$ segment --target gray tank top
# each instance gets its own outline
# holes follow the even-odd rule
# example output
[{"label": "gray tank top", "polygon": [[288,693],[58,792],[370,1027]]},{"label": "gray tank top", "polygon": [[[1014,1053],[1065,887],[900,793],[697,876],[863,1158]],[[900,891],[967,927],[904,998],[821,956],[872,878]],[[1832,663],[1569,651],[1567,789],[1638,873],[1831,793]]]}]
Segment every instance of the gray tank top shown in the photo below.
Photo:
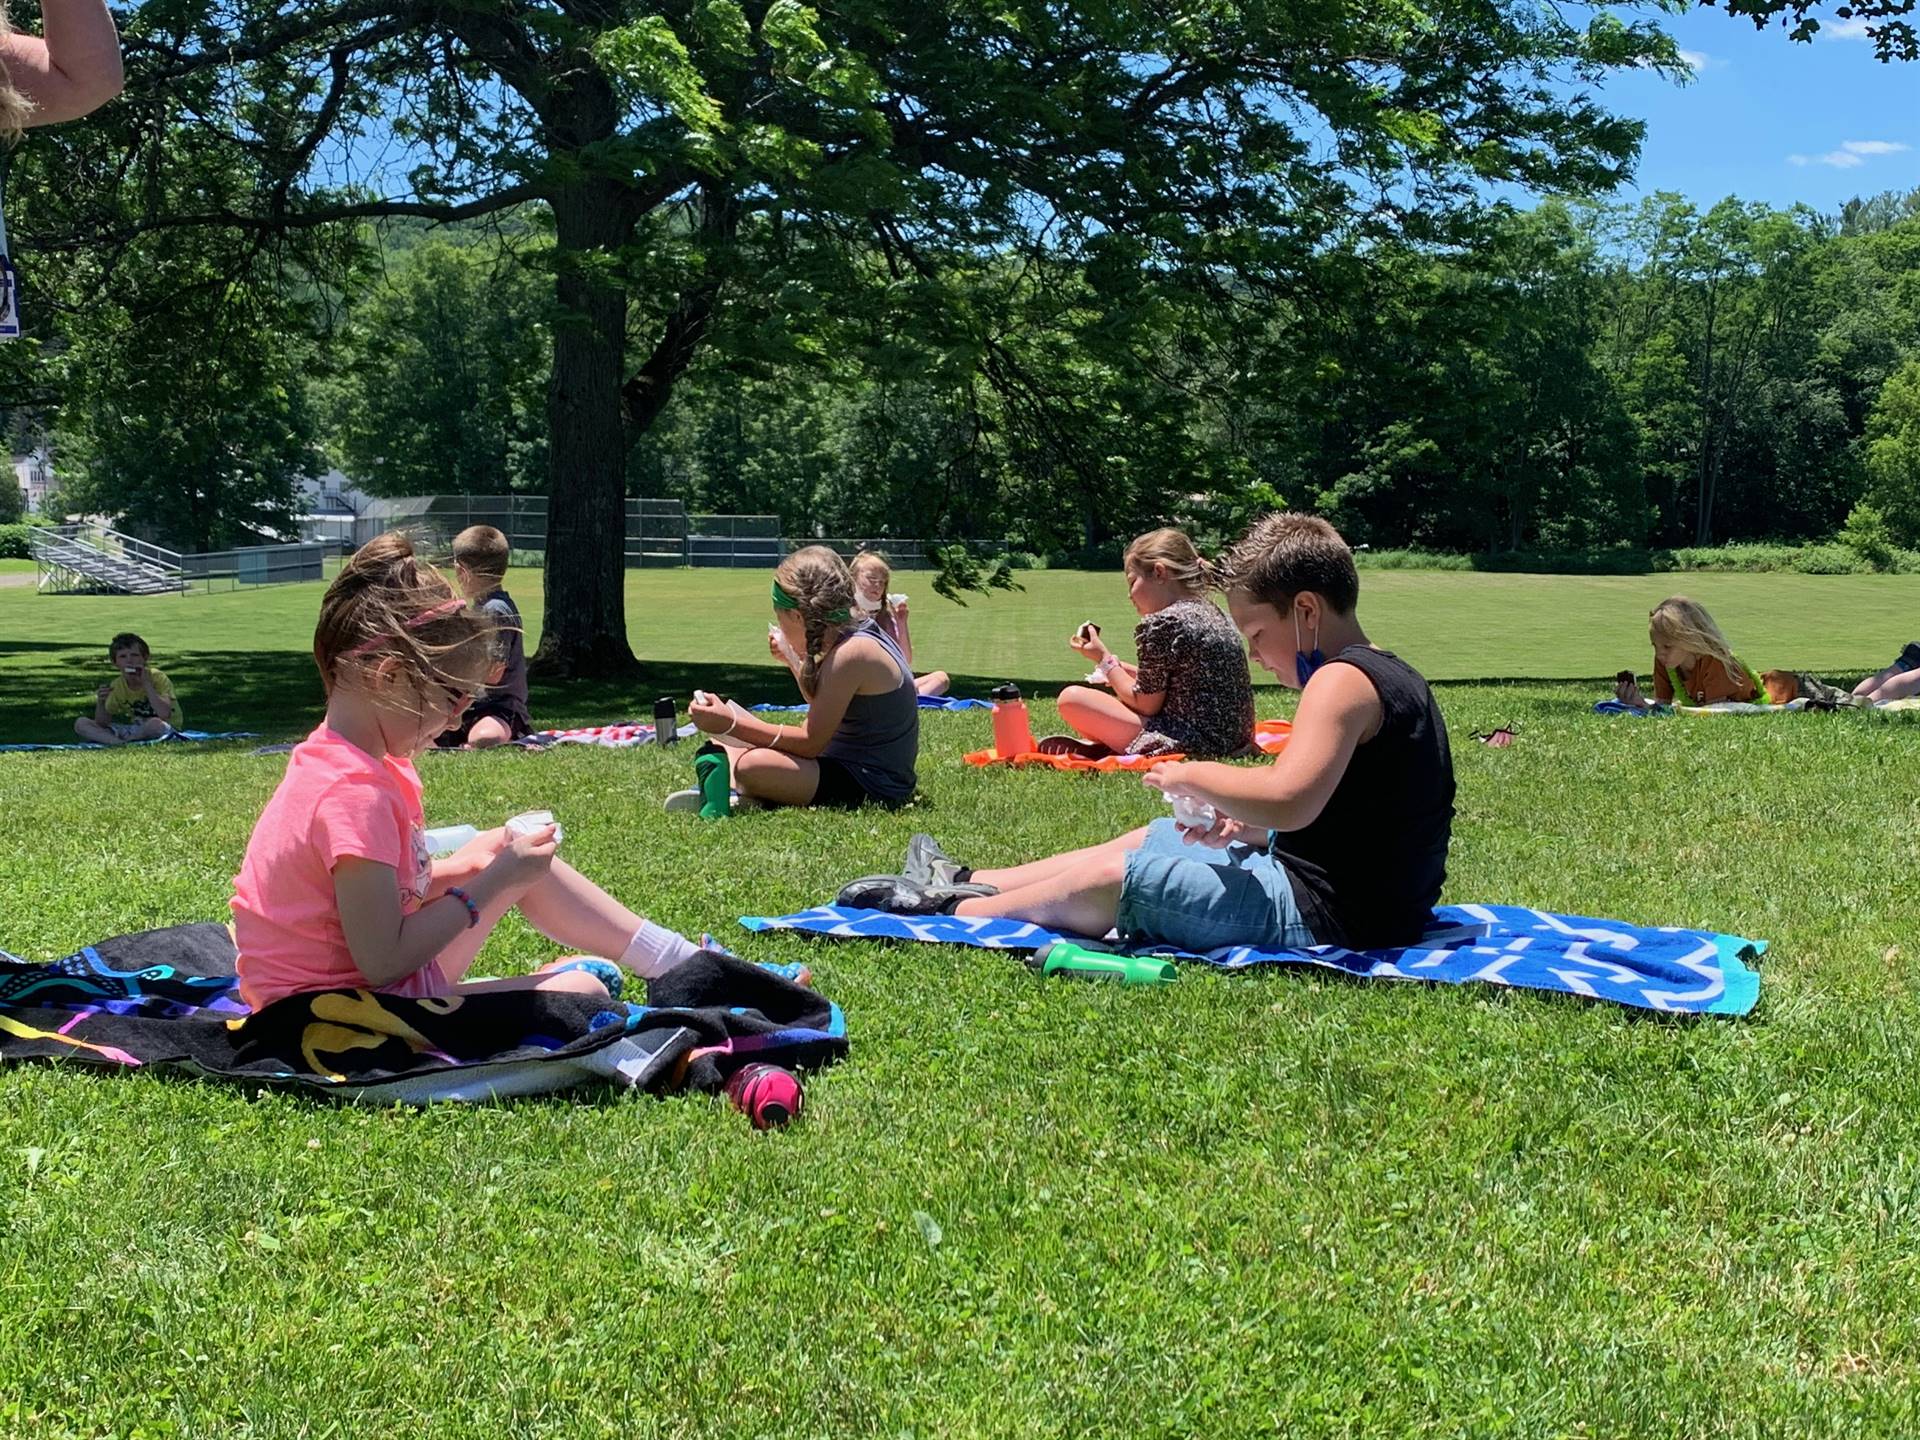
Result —
[{"label": "gray tank top", "polygon": [[918,697],[911,668],[893,638],[870,620],[863,620],[847,629],[842,640],[868,634],[883,647],[899,672],[901,682],[889,693],[853,696],[839,726],[821,755],[843,764],[873,798],[896,805],[911,799],[916,788],[919,729]]}]

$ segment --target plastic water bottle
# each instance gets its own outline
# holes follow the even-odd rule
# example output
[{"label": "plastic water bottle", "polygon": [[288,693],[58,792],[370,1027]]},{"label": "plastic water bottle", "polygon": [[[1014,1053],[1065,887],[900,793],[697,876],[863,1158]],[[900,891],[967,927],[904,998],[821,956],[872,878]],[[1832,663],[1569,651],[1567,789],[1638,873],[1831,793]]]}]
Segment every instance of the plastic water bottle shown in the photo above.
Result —
[{"label": "plastic water bottle", "polygon": [[1030,966],[1044,976],[1111,981],[1130,986],[1170,984],[1178,980],[1178,969],[1172,962],[1160,957],[1114,953],[1089,949],[1069,941],[1051,941],[1029,959]]},{"label": "plastic water bottle", "polygon": [[701,793],[700,818],[705,819],[729,818],[731,814],[731,789],[730,768],[724,748],[710,740],[696,751],[694,766],[697,787]]},{"label": "plastic water bottle", "polygon": [[478,829],[471,825],[453,825],[423,831],[423,837],[429,854],[435,856],[451,854],[478,837]]},{"label": "plastic water bottle", "polygon": [[803,1091],[798,1076],[783,1067],[764,1062],[746,1065],[727,1079],[724,1090],[730,1102],[747,1117],[757,1130],[784,1125],[801,1114],[804,1103]]},{"label": "plastic water bottle", "polygon": [[1167,795],[1167,799],[1172,807],[1176,824],[1184,829],[1204,834],[1212,830],[1217,822],[1217,813],[1213,806],[1185,795]]},{"label": "plastic water bottle", "polygon": [[990,691],[993,702],[992,714],[993,750],[1001,758],[1032,753],[1036,748],[1027,707],[1017,686],[1009,682]]}]

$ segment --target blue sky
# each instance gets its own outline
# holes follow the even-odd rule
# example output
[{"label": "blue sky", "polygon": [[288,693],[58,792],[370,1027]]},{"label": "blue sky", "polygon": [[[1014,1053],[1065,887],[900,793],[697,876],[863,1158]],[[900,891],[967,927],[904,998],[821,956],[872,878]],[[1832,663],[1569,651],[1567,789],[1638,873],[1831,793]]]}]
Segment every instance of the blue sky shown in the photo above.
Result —
[{"label": "blue sky", "polygon": [[1663,23],[1694,66],[1695,81],[1681,88],[1650,73],[1615,77],[1601,91],[1610,109],[1648,122],[1635,187],[1620,199],[1661,190],[1679,191],[1704,208],[1729,194],[1782,206],[1799,200],[1829,214],[1853,195],[1920,188],[1920,63],[1879,63],[1858,25],[1828,23],[1812,43],[1793,43],[1780,26],[1757,32],[1749,21],[1714,8],[1666,18]]}]

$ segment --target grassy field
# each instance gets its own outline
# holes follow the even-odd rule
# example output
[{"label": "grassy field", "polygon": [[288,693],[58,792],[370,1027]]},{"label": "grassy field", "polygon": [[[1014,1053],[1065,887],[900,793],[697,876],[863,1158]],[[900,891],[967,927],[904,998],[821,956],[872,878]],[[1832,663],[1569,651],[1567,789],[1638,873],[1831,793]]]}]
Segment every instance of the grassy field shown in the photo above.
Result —
[{"label": "grassy field", "polygon": [[[1363,578],[1371,630],[1439,678],[1461,785],[1447,896],[1729,929],[1772,941],[1752,1019],[1681,1024],[1527,994],[1355,984],[1320,975],[1189,976],[1163,992],[1037,983],[1015,960],[950,950],[743,936],[731,919],[819,902],[845,877],[891,865],[915,828],[988,865],[1102,837],[1164,812],[1132,779],[968,772],[956,759],[987,733],[980,714],[927,716],[920,802],[902,814],[759,814],[708,827],[657,811],[690,770],[688,750],[423,758],[430,824],[555,808],[575,862],[667,924],[725,934],[754,959],[806,959],[850,1018],[853,1058],[812,1081],[802,1124],[761,1136],[714,1101],[600,1097],[378,1114],[203,1085],[45,1068],[0,1072],[0,1435],[66,1436],[1399,1435],[1887,1436],[1914,1433],[1920,1345],[1920,973],[1915,892],[1918,728],[1849,714],[1740,721],[1603,721],[1585,712],[1604,675],[1647,662],[1643,615],[1670,581],[1388,573]],[[0,855],[0,946],[35,957],[128,929],[222,915],[229,880],[281,764],[232,747],[0,756],[0,801],[13,839]],[[315,719],[310,588],[171,600],[54,599],[0,589],[0,736],[57,738],[105,668],[105,638],[125,625],[146,633],[200,726],[297,734]],[[640,575],[630,583],[632,633],[652,669],[638,690],[536,693],[536,718],[557,723],[632,712],[711,675],[747,699],[784,693],[764,655],[764,574]],[[1751,661],[1857,675],[1919,632],[1920,579],[1725,575],[1687,578]],[[1125,628],[1113,578],[1038,573],[1026,592],[949,608],[910,576],[921,657],[969,678],[1059,683],[1085,668],[1059,642],[1080,618]],[[530,931],[503,927],[481,964],[508,972],[547,958]],[[1521,739],[1496,752],[1466,737],[1512,719]],[[515,586],[537,624],[537,575]]]},{"label": "grassy field", "polygon": [[[30,589],[0,591],[0,740],[65,739],[107,672],[106,641],[124,628],[145,636],[197,729],[259,729],[277,737],[305,732],[318,712],[321,691],[309,656],[317,588],[289,586],[242,592],[167,597],[39,596]],[[1363,617],[1374,632],[1437,681],[1602,680],[1624,667],[1647,668],[1646,612],[1674,587],[1675,576],[1582,577],[1369,571],[1364,578]],[[637,687],[574,686],[533,695],[540,723],[583,723],[648,709],[658,693],[687,698],[695,684],[749,699],[789,699],[792,682],[767,656],[767,574],[759,571],[635,571],[628,577],[627,610],[634,649],[650,663]],[[1920,631],[1920,577],[1717,574],[1686,577],[1686,590],[1713,610],[1743,656],[1758,666],[1812,669],[1831,678],[1878,668]],[[1048,693],[1085,674],[1085,663],[1065,647],[1064,638],[1081,619],[1097,619],[1123,651],[1133,617],[1115,576],[1042,571],[1023,576],[1024,591],[974,598],[964,608],[934,596],[919,576],[899,577],[915,601],[912,622],[919,663],[949,669],[960,692],[980,694],[998,680],[1013,679]],[[509,577],[525,619],[529,651],[537,643],[542,609],[539,571]]]}]

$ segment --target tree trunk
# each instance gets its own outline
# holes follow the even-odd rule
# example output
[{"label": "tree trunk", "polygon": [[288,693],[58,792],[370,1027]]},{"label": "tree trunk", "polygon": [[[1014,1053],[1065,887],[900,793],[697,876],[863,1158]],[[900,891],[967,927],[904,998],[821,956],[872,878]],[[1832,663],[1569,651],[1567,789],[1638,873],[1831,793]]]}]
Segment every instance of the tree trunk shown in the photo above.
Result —
[{"label": "tree trunk", "polygon": [[1696,504],[1696,526],[1694,544],[1703,548],[1710,543],[1713,502],[1714,446],[1715,428],[1713,385],[1717,287],[1709,284],[1705,304],[1705,329],[1701,376],[1701,433]]},{"label": "tree trunk", "polygon": [[619,186],[603,180],[583,180],[567,186],[552,198],[558,267],[553,373],[549,391],[550,465],[547,553],[544,574],[545,612],[540,644],[530,665],[542,677],[616,678],[633,674],[638,668],[626,636],[624,597],[626,535],[625,465],[628,446],[622,416],[626,300],[623,291],[595,277],[590,261],[629,238],[628,206]]}]

